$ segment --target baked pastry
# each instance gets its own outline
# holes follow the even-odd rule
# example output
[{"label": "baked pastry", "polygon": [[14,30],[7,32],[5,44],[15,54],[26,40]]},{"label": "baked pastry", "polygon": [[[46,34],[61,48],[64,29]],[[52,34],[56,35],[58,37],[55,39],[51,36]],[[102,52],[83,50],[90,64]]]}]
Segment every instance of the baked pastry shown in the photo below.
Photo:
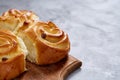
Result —
[{"label": "baked pastry", "polygon": [[39,17],[34,13],[32,11],[22,10],[11,9],[7,11],[2,14],[2,16],[0,16],[0,29],[7,29],[13,31],[15,33],[16,33],[18,29],[24,25],[27,25],[26,26],[26,27],[24,26],[24,28],[26,28],[28,27],[27,26],[31,25],[35,23],[39,20]]},{"label": "baked pastry", "polygon": [[9,80],[16,77],[17,76],[26,70],[25,66],[26,66],[25,58],[27,54],[27,50],[22,40],[14,35],[13,33],[7,30],[0,30],[0,80]]},{"label": "baked pastry", "polygon": [[2,14],[2,16],[13,16],[17,18],[25,19],[25,21],[38,21],[39,19],[39,17],[34,13],[32,11],[24,10],[11,9],[7,11]]},{"label": "baked pastry", "polygon": [[7,17],[0,16],[0,29],[4,29],[8,30],[13,31],[19,26],[20,22],[20,20],[18,18],[12,17],[11,16]]},{"label": "baked pastry", "polygon": [[55,63],[67,56],[70,49],[70,42],[67,34],[56,26],[53,22],[40,22],[39,17],[34,13],[32,11],[22,10],[11,9],[2,14],[2,16],[0,16],[0,80],[9,80],[14,78],[26,70],[26,60],[25,62],[26,57],[31,62],[40,65],[45,65]]},{"label": "baked pastry", "polygon": [[65,57],[68,53],[70,49],[70,44],[68,36],[65,32],[60,29],[52,22],[48,22],[48,23],[39,21],[39,17],[34,13],[30,11],[25,10],[21,10],[11,9],[4,13],[3,14],[0,18],[0,29],[7,29],[12,31],[18,36],[22,38],[25,43],[26,46],[28,50],[29,55],[28,53],[27,59],[32,62],[40,65],[49,64],[57,62]]},{"label": "baked pastry", "polygon": [[60,29],[52,22],[44,23],[46,22],[38,22],[35,24],[36,25],[30,26],[26,29],[21,28],[20,30],[19,28],[19,33],[17,35],[22,38],[25,43],[26,47],[27,45],[28,52],[27,59],[30,61],[39,65],[44,65],[58,62],[59,61],[65,57],[68,53],[70,49],[70,44],[69,39],[67,34]]}]

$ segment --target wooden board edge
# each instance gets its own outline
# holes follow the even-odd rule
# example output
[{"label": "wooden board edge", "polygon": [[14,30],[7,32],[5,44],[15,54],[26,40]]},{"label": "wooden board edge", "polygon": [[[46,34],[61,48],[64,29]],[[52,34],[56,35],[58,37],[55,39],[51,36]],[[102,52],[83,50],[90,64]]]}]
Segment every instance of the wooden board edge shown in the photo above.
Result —
[{"label": "wooden board edge", "polygon": [[74,60],[71,64],[67,65],[61,72],[59,76],[59,80],[65,80],[70,73],[71,73],[82,66],[82,62],[79,60],[70,55],[69,54],[70,58],[73,58]]}]

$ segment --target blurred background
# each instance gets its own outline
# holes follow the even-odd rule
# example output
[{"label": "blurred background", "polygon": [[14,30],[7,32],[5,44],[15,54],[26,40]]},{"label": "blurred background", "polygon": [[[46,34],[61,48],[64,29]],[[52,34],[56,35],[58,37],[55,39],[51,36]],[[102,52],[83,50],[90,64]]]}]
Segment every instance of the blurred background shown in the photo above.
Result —
[{"label": "blurred background", "polygon": [[34,12],[39,16],[41,20],[46,21],[52,21],[68,34],[71,42],[71,50],[69,54],[75,57],[83,62],[83,65],[81,69],[78,69],[68,76],[66,80],[120,80],[120,0],[0,0],[0,13],[2,13],[9,9],[21,9],[30,10]]}]

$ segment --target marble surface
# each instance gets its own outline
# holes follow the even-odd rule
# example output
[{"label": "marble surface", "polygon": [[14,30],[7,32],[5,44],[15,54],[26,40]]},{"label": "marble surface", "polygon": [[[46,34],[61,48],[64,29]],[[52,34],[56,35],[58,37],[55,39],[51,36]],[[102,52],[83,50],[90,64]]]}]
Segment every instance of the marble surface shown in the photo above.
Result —
[{"label": "marble surface", "polygon": [[70,75],[68,77],[66,80],[120,80],[120,0],[0,0],[0,13],[12,8],[21,9],[25,9],[34,11],[39,16],[41,20],[45,21],[49,21],[50,20],[56,23],[62,29],[66,32],[68,33],[71,43],[71,49],[70,54],[79,59],[83,61],[83,65],[81,69],[78,69],[75,71]]}]

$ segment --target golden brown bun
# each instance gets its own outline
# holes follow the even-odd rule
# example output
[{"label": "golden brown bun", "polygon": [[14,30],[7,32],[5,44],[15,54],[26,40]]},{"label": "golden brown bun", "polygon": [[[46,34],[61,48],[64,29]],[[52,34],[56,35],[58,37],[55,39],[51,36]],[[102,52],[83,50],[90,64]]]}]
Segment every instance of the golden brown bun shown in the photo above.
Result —
[{"label": "golden brown bun", "polygon": [[18,29],[24,25],[28,24],[27,25],[26,27],[33,24],[39,20],[39,17],[34,13],[32,11],[22,10],[11,9],[7,11],[2,14],[2,16],[0,16],[0,29],[7,29],[15,32],[16,33]]},{"label": "golden brown bun", "polygon": [[68,53],[70,49],[70,43],[68,37],[68,35],[57,27],[54,23],[50,22],[47,23],[43,22],[39,22],[34,25],[24,30],[23,29],[19,30],[18,36],[20,36],[22,38],[26,45],[29,52],[27,58],[28,60],[37,64],[42,65],[54,63],[59,61],[65,57]]},{"label": "golden brown bun", "polygon": [[43,65],[44,64],[49,64],[57,62],[65,57],[68,53],[70,49],[70,44],[68,36],[65,32],[59,29],[54,23],[50,22],[46,23],[44,22],[40,22],[38,16],[32,12],[30,11],[25,10],[21,10],[11,9],[3,14],[0,18],[0,29],[7,29],[12,31],[18,36],[22,38],[23,40],[24,41],[29,53],[27,57],[28,60],[37,64]]},{"label": "golden brown bun", "polygon": [[[39,21],[39,17],[34,13],[30,11],[25,10],[21,10],[11,9],[2,14],[2,16],[0,16],[0,80],[9,80],[14,78],[20,74],[25,71],[26,64],[25,61],[27,55],[27,59],[32,62],[39,65],[44,65],[58,62],[66,56],[67,56],[70,49],[70,42],[67,34],[56,26],[53,22],[47,22],[49,23]],[[28,56],[27,54],[28,52]],[[18,36],[20,37],[17,37]]]},{"label": "golden brown bun", "polygon": [[18,18],[12,17],[11,16],[7,17],[0,16],[0,29],[4,29],[8,30],[13,31],[20,25],[20,20]]},{"label": "golden brown bun", "polygon": [[24,10],[11,9],[7,11],[2,14],[2,16],[12,16],[18,18],[24,19],[24,21],[30,22],[28,21],[32,22],[30,21],[35,21],[39,20],[39,17],[34,13],[32,11]]},{"label": "golden brown bun", "polygon": [[17,37],[11,32],[7,30],[0,30],[0,80],[9,80],[13,78],[14,78],[20,74],[25,71],[25,65],[26,65],[25,61],[25,57],[27,52],[26,48],[23,43],[22,40],[21,40]]}]

